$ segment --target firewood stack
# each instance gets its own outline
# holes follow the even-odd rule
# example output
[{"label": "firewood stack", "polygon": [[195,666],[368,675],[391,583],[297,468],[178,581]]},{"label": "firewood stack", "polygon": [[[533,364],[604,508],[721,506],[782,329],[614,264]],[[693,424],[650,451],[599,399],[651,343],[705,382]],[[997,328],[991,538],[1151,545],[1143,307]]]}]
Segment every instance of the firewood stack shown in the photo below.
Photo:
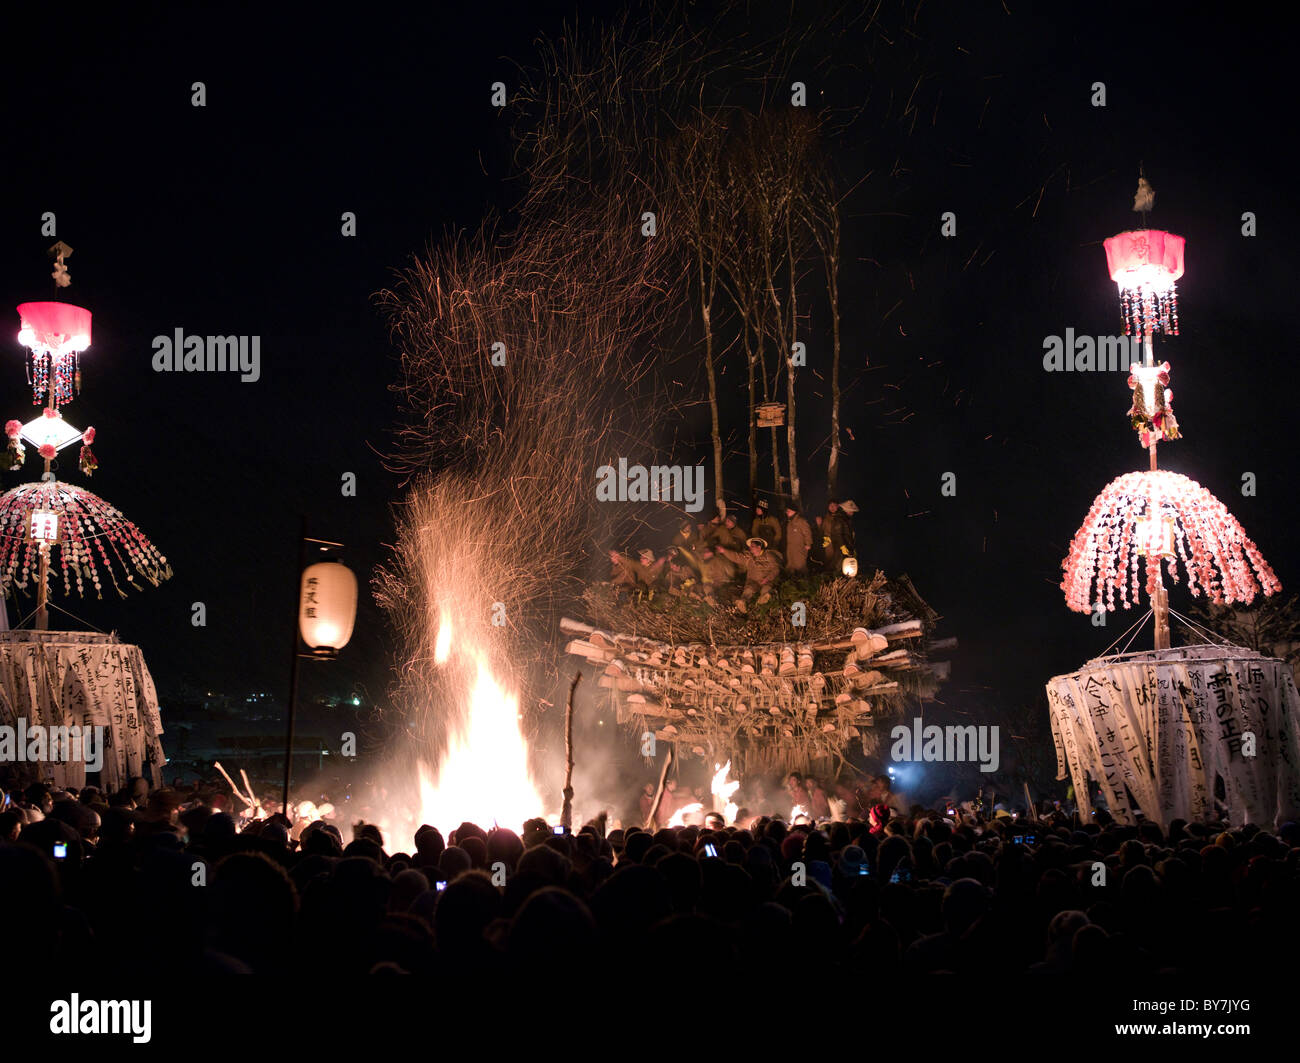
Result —
[{"label": "firewood stack", "polygon": [[806,767],[842,758],[852,740],[861,739],[865,753],[875,746],[870,730],[878,719],[894,714],[907,695],[926,695],[947,675],[947,662],[930,663],[920,651],[924,636],[921,620],[915,619],[871,629],[859,627],[837,641],[720,646],[697,643],[673,645],[634,635],[609,633],[566,618],[560,628],[573,637],[566,650],[603,669],[597,685],[610,690],[620,724],[675,744],[678,751],[715,759],[729,756],[744,770],[759,766]]}]

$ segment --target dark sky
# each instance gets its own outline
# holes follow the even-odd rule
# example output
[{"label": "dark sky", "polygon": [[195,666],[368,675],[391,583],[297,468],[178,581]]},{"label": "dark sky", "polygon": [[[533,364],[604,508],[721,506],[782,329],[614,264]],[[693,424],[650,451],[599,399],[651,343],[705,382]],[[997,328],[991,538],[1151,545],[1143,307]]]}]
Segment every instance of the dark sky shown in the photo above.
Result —
[{"label": "dark sky", "polygon": [[[861,185],[846,205],[845,368],[857,381],[847,405],[843,493],[859,501],[862,553],[890,572],[907,571],[962,644],[945,700],[977,710],[1040,697],[1044,680],[1103,650],[1134,617],[1102,630],[1064,608],[1059,564],[1094,495],[1111,479],[1146,462],[1124,417],[1130,397],[1121,374],[1045,374],[1043,337],[1062,333],[1115,334],[1121,319],[1100,241],[1138,222],[1129,209],[1141,160],[1158,193],[1151,224],[1187,237],[1187,274],[1180,287],[1182,335],[1157,347],[1170,361],[1183,441],[1161,448],[1162,465],[1200,480],[1236,513],[1289,590],[1296,544],[1291,418],[1295,211],[1288,153],[1292,24],[1199,19],[1182,6],[1030,5],[925,5],[890,47],[861,29],[818,50],[836,65],[804,74],[819,100],[843,109],[870,98],[866,116],[830,148],[842,178]],[[449,228],[474,226],[487,208],[509,206],[503,119],[487,105],[488,85],[534,60],[533,39],[585,5],[522,3],[326,13],[56,10],[5,17],[4,99],[8,133],[0,284],[9,304],[52,297],[88,306],[96,316],[83,393],[66,411],[72,424],[97,426],[100,469],[88,486],[134,519],[174,563],[174,580],[124,601],[61,604],[143,646],[165,697],[185,685],[284,692],[294,601],[297,515],[308,514],[312,533],[344,541],[363,583],[387,550],[399,484],[380,462],[396,422],[394,353],[370,297],[406,259]],[[262,380],[153,372],[151,339],[175,331],[261,336]],[[356,640],[327,682],[384,695],[390,647],[382,616],[364,594]],[[55,293],[39,227],[43,211],[56,212],[59,237],[73,246],[71,289]],[[11,338],[4,418],[30,415],[20,349]],[[802,471],[813,503],[823,504],[824,445]],[[824,443],[823,406],[812,396],[803,415],[808,447]],[[813,309],[810,347],[829,345],[826,316]],[[957,213],[957,237],[938,236],[942,211]],[[341,212],[357,212],[358,236],[340,236]],[[1259,236],[1240,236],[1242,212],[1256,212]],[[191,82],[206,82],[207,107],[191,107]],[[1240,496],[1242,472],[1257,473],[1257,497]],[[756,25],[787,17],[771,5],[754,11]],[[1092,82],[1106,83],[1107,107],[1090,106]],[[957,497],[940,497],[941,475],[957,474]],[[191,604],[206,604],[207,627],[191,626]],[[340,494],[344,472],[357,474],[357,497]],[[82,485],[71,447],[61,474]]]}]

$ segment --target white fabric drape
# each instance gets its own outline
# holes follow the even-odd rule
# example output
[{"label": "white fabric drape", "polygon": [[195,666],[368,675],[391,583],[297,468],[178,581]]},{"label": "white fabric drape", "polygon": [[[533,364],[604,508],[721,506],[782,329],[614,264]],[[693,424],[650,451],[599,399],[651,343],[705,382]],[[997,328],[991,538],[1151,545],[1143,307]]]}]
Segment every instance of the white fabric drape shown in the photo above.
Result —
[{"label": "white fabric drape", "polygon": [[[155,686],[140,647],[119,642],[114,636],[94,633],[19,631],[0,632],[0,724],[16,727],[19,717],[26,719],[26,726],[103,726],[104,748],[101,786],[111,790],[123,786],[133,776],[144,776],[158,786],[165,760],[160,741],[163,730]],[[44,778],[59,786],[84,786],[86,769],[80,760],[39,764]]]},{"label": "white fabric drape", "polygon": [[[1134,805],[1146,818],[1167,827],[1170,821],[1214,818],[1214,776],[1223,778],[1231,822],[1272,826],[1300,818],[1300,701],[1291,667],[1285,662],[1234,646],[1193,646],[1098,658],[1074,673],[1054,677],[1046,684],[1059,779],[1071,778],[1080,812],[1091,813],[1087,776],[1100,783],[1110,811],[1120,823],[1134,823]],[[1247,755],[1253,739],[1254,755]]]}]

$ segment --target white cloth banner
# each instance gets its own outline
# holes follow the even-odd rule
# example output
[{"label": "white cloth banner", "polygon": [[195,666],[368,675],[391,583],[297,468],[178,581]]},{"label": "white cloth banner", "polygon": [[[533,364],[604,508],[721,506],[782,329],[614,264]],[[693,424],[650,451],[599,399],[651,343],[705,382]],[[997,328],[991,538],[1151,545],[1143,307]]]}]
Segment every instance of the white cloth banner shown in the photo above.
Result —
[{"label": "white cloth banner", "polygon": [[[159,737],[163,732],[156,690],[140,647],[119,642],[114,636],[75,632],[37,632],[25,630],[0,633],[0,725],[17,728],[20,717],[30,727],[103,727],[103,761],[100,783],[106,790],[121,788],[133,776],[143,776],[160,786],[165,759]],[[84,786],[87,768],[79,758],[36,764],[43,778],[59,786]]]},{"label": "white cloth banner", "polygon": [[1121,823],[1133,823],[1135,810],[1166,828],[1173,819],[1196,820],[1215,818],[1215,777],[1222,779],[1231,823],[1276,826],[1288,820],[1300,820],[1300,699],[1290,665],[1240,647],[1206,645],[1097,658],[1075,673],[1054,677],[1046,684],[1059,779],[1071,778],[1080,812],[1091,813],[1087,777],[1099,782],[1112,815]]}]

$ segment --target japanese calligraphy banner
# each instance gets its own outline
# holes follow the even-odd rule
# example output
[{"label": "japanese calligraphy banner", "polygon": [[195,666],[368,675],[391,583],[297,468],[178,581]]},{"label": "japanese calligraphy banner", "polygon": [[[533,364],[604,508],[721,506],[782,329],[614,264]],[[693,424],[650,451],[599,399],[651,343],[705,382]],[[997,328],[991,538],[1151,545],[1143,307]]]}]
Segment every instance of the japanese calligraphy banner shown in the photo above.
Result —
[{"label": "japanese calligraphy banner", "polygon": [[[139,647],[122,643],[114,636],[96,633],[19,630],[0,632],[0,724],[16,728],[21,718],[26,727],[103,727],[104,749],[100,785],[106,789],[119,789],[133,776],[144,776],[157,786],[162,781],[161,769],[165,761],[159,737],[163,732],[155,686]],[[57,786],[84,786],[87,768],[79,758],[39,764],[43,777]]]},{"label": "japanese calligraphy banner", "polygon": [[1059,779],[1071,778],[1081,814],[1092,813],[1088,777],[1099,784],[1111,814],[1121,823],[1134,823],[1136,812],[1166,828],[1172,820],[1216,819],[1215,778],[1221,779],[1229,821],[1275,827],[1288,820],[1300,820],[1300,699],[1290,665],[1240,647],[1204,645],[1097,658],[1075,673],[1054,677],[1046,684]]}]

